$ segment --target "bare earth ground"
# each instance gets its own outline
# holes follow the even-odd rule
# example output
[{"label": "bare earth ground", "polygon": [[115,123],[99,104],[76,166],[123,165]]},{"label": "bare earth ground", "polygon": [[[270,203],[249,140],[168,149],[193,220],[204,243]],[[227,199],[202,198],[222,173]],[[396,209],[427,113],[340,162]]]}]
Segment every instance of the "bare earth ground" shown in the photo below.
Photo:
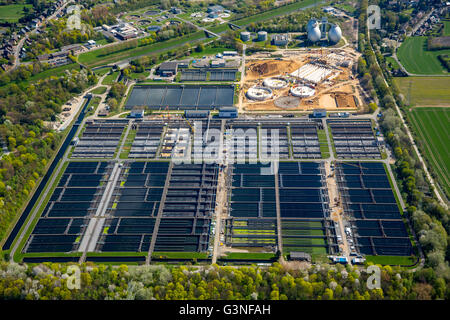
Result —
[{"label": "bare earth ground", "polygon": [[[336,67],[336,72],[333,79],[326,80],[316,86],[316,94],[309,98],[300,99],[298,106],[293,105],[281,106],[284,103],[277,102],[278,106],[274,103],[278,98],[290,96],[290,86],[277,90],[273,90],[273,98],[263,101],[256,101],[248,99],[245,94],[249,88],[263,84],[264,79],[273,77],[286,75],[296,70],[313,58],[327,59],[327,53],[323,54],[318,50],[311,52],[286,52],[283,56],[289,56],[280,60],[269,58],[264,58],[263,53],[253,56],[253,59],[247,60],[245,77],[241,92],[242,103],[240,106],[244,112],[261,111],[307,111],[319,108],[323,108],[332,111],[357,111],[359,106],[364,106],[362,94],[359,89],[359,82],[352,73],[351,67]],[[353,53],[351,49],[347,48],[344,50],[335,50],[340,54],[344,54],[346,59],[356,62],[358,55]],[[334,60],[325,60],[331,66],[335,65]]]}]

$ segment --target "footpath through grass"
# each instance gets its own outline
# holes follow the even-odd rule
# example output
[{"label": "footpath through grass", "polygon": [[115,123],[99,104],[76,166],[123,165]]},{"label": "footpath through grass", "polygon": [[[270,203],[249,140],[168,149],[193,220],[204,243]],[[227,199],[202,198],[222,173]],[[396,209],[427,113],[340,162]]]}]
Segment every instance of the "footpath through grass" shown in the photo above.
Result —
[{"label": "footpath through grass", "polygon": [[438,178],[439,183],[442,187],[448,196],[450,193],[450,183],[449,179],[450,163],[449,144],[450,146],[450,107],[445,108],[415,108],[408,112],[408,117],[410,120],[413,128],[419,139],[419,144],[428,161],[431,165]]}]

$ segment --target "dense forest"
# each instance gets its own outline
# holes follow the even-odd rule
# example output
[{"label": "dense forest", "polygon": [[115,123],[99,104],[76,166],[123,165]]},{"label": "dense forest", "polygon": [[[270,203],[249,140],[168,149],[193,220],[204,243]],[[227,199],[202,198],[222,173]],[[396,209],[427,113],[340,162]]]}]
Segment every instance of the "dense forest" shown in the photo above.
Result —
[{"label": "dense forest", "polygon": [[[380,289],[368,289],[366,281],[371,281],[368,274],[356,267],[337,265],[315,265],[304,270],[291,270],[277,263],[267,268],[253,266],[236,268],[232,267],[208,266],[172,267],[159,265],[147,266],[129,266],[123,265],[116,267],[103,265],[83,264],[78,272],[68,271],[68,265],[47,263],[34,266],[21,265],[14,263],[0,263],[0,299],[61,300],[73,299],[80,300],[88,299],[92,300],[149,299],[179,300],[186,299],[195,300],[218,299],[261,300],[285,300],[289,299],[304,300],[308,299],[329,300],[349,299],[360,300],[405,299],[450,299],[450,289],[443,279],[437,278],[433,270],[429,268],[414,272],[388,266],[381,268]],[[79,289],[71,289],[67,285],[68,281]]]},{"label": "dense forest", "polygon": [[62,134],[53,132],[46,123],[56,120],[56,115],[61,112],[61,106],[75,95],[80,93],[97,82],[97,78],[92,72],[85,69],[68,71],[58,77],[50,76],[45,79],[31,81],[27,81],[33,74],[33,66],[25,66],[12,73],[0,75],[3,85],[0,89],[0,140],[6,142],[9,153],[3,154],[0,163],[0,239],[4,238],[9,226],[21,210],[23,205],[28,199],[36,183],[43,175],[49,159],[53,156],[61,141]]}]

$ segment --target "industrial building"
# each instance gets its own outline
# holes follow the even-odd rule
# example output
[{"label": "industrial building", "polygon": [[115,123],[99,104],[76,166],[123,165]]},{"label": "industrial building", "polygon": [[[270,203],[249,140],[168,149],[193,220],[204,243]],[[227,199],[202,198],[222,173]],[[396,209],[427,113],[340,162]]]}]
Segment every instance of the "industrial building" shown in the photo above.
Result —
[{"label": "industrial building", "polygon": [[315,118],[322,118],[326,117],[327,113],[326,109],[314,109],[313,112],[312,116]]},{"label": "industrial building", "polygon": [[212,5],[214,6],[209,6],[207,10],[207,13],[211,13],[218,14],[223,13],[225,9],[222,6],[218,5]]},{"label": "industrial building", "polygon": [[176,74],[178,70],[178,63],[176,62],[163,62],[157,69],[157,74],[161,76],[172,76]]},{"label": "industrial building", "polygon": [[184,116],[188,119],[197,118],[204,118],[204,119],[209,117],[210,111],[208,110],[185,110]]},{"label": "industrial building", "polygon": [[132,118],[143,118],[145,113],[145,110],[142,108],[134,108],[130,113],[129,117]]},{"label": "industrial building", "polygon": [[311,261],[311,255],[307,253],[304,252],[292,251],[290,253],[290,260],[300,261],[304,261],[309,262]]},{"label": "industrial building", "polygon": [[222,118],[236,118],[238,117],[238,113],[237,108],[233,107],[223,107],[219,109],[219,117]]},{"label": "industrial building", "polygon": [[287,34],[277,34],[272,37],[272,44],[278,46],[284,46],[288,44],[289,40],[289,35]]}]

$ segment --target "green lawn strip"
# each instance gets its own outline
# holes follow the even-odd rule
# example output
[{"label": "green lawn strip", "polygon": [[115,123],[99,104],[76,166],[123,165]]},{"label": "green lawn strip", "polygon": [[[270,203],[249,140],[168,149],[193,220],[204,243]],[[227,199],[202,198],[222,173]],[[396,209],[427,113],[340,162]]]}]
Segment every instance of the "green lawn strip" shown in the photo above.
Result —
[{"label": "green lawn strip", "polygon": [[401,215],[403,215],[403,209],[399,200],[399,196],[401,195],[398,195],[394,186],[394,184],[390,175],[387,168],[385,163],[383,163],[383,167],[384,167],[387,178],[388,178],[391,189],[395,197],[397,205],[400,211]]},{"label": "green lawn strip", "polygon": [[89,257],[136,257],[147,256],[148,252],[87,252],[86,256]]},{"label": "green lawn strip", "polygon": [[329,124],[326,124],[328,128],[329,138],[330,136],[330,141],[332,149],[332,151],[334,155],[335,158],[337,158],[336,146],[335,146],[332,132],[331,128]]},{"label": "green lawn strip", "polygon": [[450,20],[447,20],[443,21],[444,25],[444,36],[450,36]]},{"label": "green lawn strip", "polygon": [[328,143],[325,130],[323,129],[319,129],[321,130],[317,130],[318,137],[319,141],[320,149],[322,156],[323,159],[325,159],[329,158],[330,154],[329,150]]},{"label": "green lawn strip", "polygon": [[289,245],[287,246],[283,245],[283,252],[284,254],[288,254],[293,251],[305,252],[311,254],[311,255],[316,254],[326,254],[327,252],[327,248],[324,246],[319,247],[303,246],[297,246]]},{"label": "green lawn strip", "polygon": [[450,49],[432,51],[428,51],[426,47],[428,37],[424,36],[408,37],[398,49],[397,56],[404,67],[410,72],[416,74],[447,74],[443,66],[438,59],[437,56],[441,54],[450,54]]},{"label": "green lawn strip", "polygon": [[215,55],[219,53],[223,53],[223,51],[234,51],[234,49],[232,49],[224,47],[207,47],[201,52],[196,52],[194,49],[192,52],[188,57],[195,58],[199,58],[205,56]]},{"label": "green lawn strip", "polygon": [[[30,226],[26,232],[25,235],[20,243],[16,252],[14,256],[14,261],[18,262],[21,261],[24,256],[24,252],[23,254],[22,251],[32,232],[34,228],[41,216],[45,208],[60,180],[63,174],[69,163],[70,162],[65,162],[62,167],[58,175],[53,183],[50,187],[49,191],[43,201],[41,206],[38,210]],[[35,211],[44,193],[42,192],[32,209],[29,215],[23,225],[17,236],[21,234],[23,229],[31,217],[33,212]],[[53,176],[52,174],[43,190],[47,190]],[[45,252],[41,255],[47,255]]]},{"label": "green lawn strip", "polygon": [[88,52],[79,55],[79,62],[91,66],[91,67],[114,62],[124,59],[137,57],[143,55],[149,54],[155,51],[167,49],[174,47],[178,47],[185,43],[190,43],[191,45],[196,41],[205,37],[204,31],[199,31],[190,35],[183,37],[147,45],[137,47],[118,51],[108,54],[106,49],[102,48]]},{"label": "green lawn strip", "polygon": [[270,19],[276,16],[282,15],[313,5],[318,1],[314,0],[304,0],[302,1],[298,1],[294,3],[283,6],[258,14],[248,17],[230,22],[239,26],[245,26],[251,23],[258,22]]},{"label": "green lawn strip", "polygon": [[167,259],[206,259],[208,258],[208,254],[203,252],[153,252],[152,254],[152,258]]},{"label": "green lawn strip", "polygon": [[277,256],[273,253],[248,253],[235,252],[231,253],[227,253],[226,256],[223,256],[218,259],[223,260],[235,260],[233,259],[240,260],[271,260],[275,258]]},{"label": "green lawn strip", "polygon": [[95,94],[104,94],[106,92],[107,88],[106,86],[101,86],[94,89],[95,90],[90,91],[90,93]]},{"label": "green lawn strip", "polygon": [[385,57],[386,62],[391,64],[392,68],[395,69],[400,69],[400,66],[396,60],[392,57],[388,56],[389,57]]},{"label": "green lawn strip", "polygon": [[134,141],[137,132],[138,131],[133,129],[132,131],[131,129],[126,139],[125,143],[119,156],[120,159],[127,159],[128,157],[128,155],[131,149],[132,144]]},{"label": "green lawn strip", "polygon": [[103,68],[99,69],[92,71],[98,76],[102,76],[109,72],[112,69],[110,68]]},{"label": "green lawn strip", "polygon": [[128,77],[131,79],[139,80],[143,80],[147,78],[150,74],[150,71],[143,71],[145,72],[137,73],[130,73]]},{"label": "green lawn strip", "polygon": [[108,75],[103,79],[102,84],[103,85],[110,85],[114,83],[118,77],[119,75],[119,71],[116,71]]},{"label": "green lawn strip", "polygon": [[371,262],[375,264],[386,265],[392,265],[407,266],[412,265],[416,263],[416,258],[411,256],[380,256],[366,255],[365,257],[367,262]]},{"label": "green lawn strip", "polygon": [[124,128],[124,129],[122,133],[119,141],[116,148],[113,158],[115,158],[120,149],[120,147],[124,138],[125,138],[126,133],[128,125]]},{"label": "green lawn strip", "polygon": [[23,258],[38,257],[44,258],[49,257],[80,257],[82,254],[82,252],[36,252],[38,253],[35,252],[31,253],[27,253],[21,254],[21,261]]}]

